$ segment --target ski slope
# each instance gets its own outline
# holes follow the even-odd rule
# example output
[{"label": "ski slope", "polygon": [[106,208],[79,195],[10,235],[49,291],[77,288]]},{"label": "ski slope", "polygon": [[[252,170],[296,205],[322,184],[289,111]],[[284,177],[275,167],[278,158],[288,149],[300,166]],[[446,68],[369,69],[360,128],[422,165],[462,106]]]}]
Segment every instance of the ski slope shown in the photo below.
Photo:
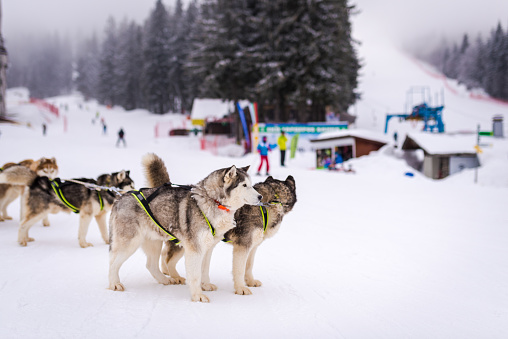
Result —
[{"label": "ski slope", "polygon": [[[145,267],[145,256],[140,250],[124,264],[120,273],[126,292],[114,292],[107,289],[108,247],[102,241],[97,227],[92,221],[87,240],[95,245],[82,250],[77,243],[78,215],[72,214],[50,215],[51,227],[35,224],[29,233],[36,240],[23,248],[16,243],[20,203],[14,202],[8,209],[14,219],[0,223],[0,334],[3,338],[140,338],[159,337],[195,338],[420,338],[508,338],[508,245],[508,215],[505,208],[508,201],[508,140],[498,139],[480,155],[479,184],[474,184],[474,170],[467,170],[441,181],[433,181],[411,170],[391,146],[351,162],[356,174],[334,173],[312,170],[315,161],[313,153],[300,153],[284,168],[280,167],[277,151],[270,154],[273,176],[282,180],[292,174],[296,181],[298,201],[293,211],[285,217],[279,234],[262,245],[257,252],[253,275],[264,283],[249,296],[235,296],[232,279],[232,248],[227,244],[218,244],[212,258],[211,279],[220,290],[208,293],[210,304],[191,303],[188,286],[164,286],[157,284]],[[182,184],[195,183],[215,169],[232,165],[257,167],[259,160],[255,154],[239,158],[217,157],[199,149],[199,140],[193,136],[154,139],[154,125],[162,120],[182,124],[180,115],[152,115],[142,110],[126,112],[118,108],[108,109],[93,102],[86,102],[78,95],[47,99],[63,109],[61,118],[55,118],[18,100],[11,100],[9,110],[32,127],[0,125],[0,162],[20,161],[26,158],[57,157],[61,179],[77,177],[96,177],[103,173],[128,169],[138,188],[145,185],[140,163],[142,155],[153,151],[164,159],[173,182]],[[428,86],[440,92],[444,80],[434,77],[393,45],[365,28],[367,18],[355,18],[356,37],[364,42],[359,50],[364,62],[360,86],[363,98],[353,109],[358,114],[357,127],[382,132],[385,113],[402,111],[407,89],[413,85]],[[479,122],[484,130],[491,128],[491,114],[503,114],[507,126],[508,110],[504,105],[472,98],[455,83],[448,81],[455,94],[445,87],[444,119],[447,130],[474,130]],[[116,133],[121,127],[126,131],[127,148],[115,148]],[[388,133],[410,131],[417,126],[394,122]],[[108,132],[105,136],[98,121],[91,124],[97,113],[106,120]],[[43,138],[41,125],[44,120],[48,125],[47,135]],[[185,275],[182,259],[178,269]],[[404,176],[407,171],[415,173],[414,177]],[[254,182],[266,178],[253,176]]]}]

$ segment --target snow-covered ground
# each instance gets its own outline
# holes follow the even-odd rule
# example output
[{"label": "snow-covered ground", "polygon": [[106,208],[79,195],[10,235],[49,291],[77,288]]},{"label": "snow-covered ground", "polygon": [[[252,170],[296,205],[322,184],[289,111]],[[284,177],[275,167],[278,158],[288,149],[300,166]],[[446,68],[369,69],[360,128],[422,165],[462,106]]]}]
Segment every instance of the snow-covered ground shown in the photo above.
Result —
[{"label": "snow-covered ground", "polygon": [[[21,248],[17,243],[19,203],[15,202],[8,209],[14,220],[0,223],[0,334],[4,338],[116,338],[129,337],[222,338],[310,338],[508,338],[508,212],[508,140],[484,139],[491,144],[480,156],[479,183],[474,185],[474,170],[467,170],[441,181],[433,181],[409,168],[391,146],[351,162],[356,175],[312,170],[315,162],[313,153],[300,153],[284,168],[280,167],[277,151],[270,155],[273,176],[282,180],[291,173],[296,179],[298,201],[293,211],[285,218],[279,233],[258,249],[254,270],[255,277],[264,283],[249,296],[234,295],[231,270],[232,248],[227,244],[218,244],[212,258],[211,279],[220,289],[209,293],[211,304],[191,303],[187,286],[163,286],[156,283],[145,267],[145,256],[140,250],[125,263],[120,273],[126,292],[114,292],[107,289],[108,251],[93,221],[86,238],[95,245],[82,250],[77,243],[78,216],[74,214],[51,215],[49,229],[37,223],[29,232],[37,240]],[[172,120],[176,126],[181,123],[179,115],[155,116],[141,110],[126,112],[118,108],[108,109],[75,95],[47,99],[61,108],[62,117],[57,119],[19,100],[10,101],[10,109],[21,120],[31,122],[31,127],[0,124],[0,163],[28,158],[57,157],[61,178],[94,177],[107,172],[129,169],[138,188],[145,185],[140,163],[143,154],[154,151],[165,160],[173,182],[184,184],[197,182],[213,170],[232,165],[257,167],[259,160],[255,154],[239,158],[217,157],[200,150],[197,137],[154,138],[155,123]],[[364,42],[359,51],[364,61],[360,88],[364,98],[353,109],[358,115],[357,128],[383,132],[385,113],[403,111],[407,89],[413,85],[428,86],[434,91],[445,91],[444,119],[447,131],[474,130],[479,122],[484,130],[491,129],[491,115],[502,114],[508,121],[508,106],[472,98],[453,82],[431,76],[418,64],[370,30],[367,13],[355,19],[355,36]],[[389,134],[411,132],[419,127],[390,121]],[[122,127],[126,132],[127,148],[115,148],[116,133]],[[99,122],[91,123],[97,113],[107,121],[108,133],[104,136]],[[48,126],[47,135],[43,138],[41,124],[44,120]],[[178,268],[185,275],[183,259]],[[414,177],[404,176],[409,171],[415,173]]]}]

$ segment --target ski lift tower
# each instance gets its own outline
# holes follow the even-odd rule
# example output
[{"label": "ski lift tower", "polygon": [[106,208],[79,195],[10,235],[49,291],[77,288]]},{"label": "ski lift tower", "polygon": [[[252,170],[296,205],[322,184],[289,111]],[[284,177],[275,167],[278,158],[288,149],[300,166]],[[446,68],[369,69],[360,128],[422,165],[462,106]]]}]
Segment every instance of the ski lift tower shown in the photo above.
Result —
[{"label": "ski lift tower", "polygon": [[[442,111],[445,105],[430,107],[431,101],[430,88],[421,86],[423,87],[411,87],[406,94],[406,100],[405,109],[406,113],[386,114],[385,130],[385,134],[387,133],[389,120],[394,117],[406,120],[420,121],[424,122],[424,129],[422,130],[432,132],[436,129],[438,133],[445,133],[444,124],[442,118]],[[441,103],[444,103],[444,95],[441,91]],[[436,95],[436,102],[438,101],[437,94]]]}]

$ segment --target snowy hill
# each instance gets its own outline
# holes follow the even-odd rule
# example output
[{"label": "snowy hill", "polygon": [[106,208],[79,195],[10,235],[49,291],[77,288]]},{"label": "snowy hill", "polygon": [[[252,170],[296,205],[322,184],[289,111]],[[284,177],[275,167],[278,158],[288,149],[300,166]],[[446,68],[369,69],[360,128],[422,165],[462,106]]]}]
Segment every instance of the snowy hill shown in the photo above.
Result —
[{"label": "snowy hill", "polygon": [[[334,173],[312,170],[314,154],[301,152],[284,168],[280,167],[277,151],[270,155],[273,176],[282,180],[292,174],[296,181],[298,201],[293,211],[286,217],[278,234],[258,249],[253,274],[264,283],[249,296],[234,295],[231,270],[232,250],[228,244],[218,244],[212,258],[211,279],[220,289],[209,293],[211,304],[191,303],[187,286],[159,286],[145,268],[145,256],[140,250],[125,263],[120,272],[126,292],[107,291],[108,247],[102,241],[97,227],[92,221],[87,238],[95,247],[81,249],[77,241],[78,215],[72,214],[50,215],[51,226],[34,225],[29,233],[36,239],[23,248],[16,243],[20,203],[11,204],[8,211],[15,219],[0,223],[0,330],[2,338],[118,338],[122,337],[231,338],[286,338],[506,338],[508,334],[508,296],[505,291],[508,278],[508,217],[506,210],[508,187],[508,140],[498,139],[480,155],[479,185],[473,183],[474,171],[468,170],[441,181],[433,181],[418,173],[411,178],[403,174],[412,170],[391,146],[365,157],[350,161],[357,174]],[[155,152],[165,160],[173,183],[196,183],[214,169],[232,165],[257,167],[260,161],[255,154],[240,158],[216,157],[200,149],[197,137],[154,138],[154,125],[162,121],[180,123],[180,115],[157,116],[142,110],[126,112],[118,108],[107,108],[74,95],[47,99],[61,109],[59,119],[18,100],[8,108],[21,119],[31,122],[31,127],[0,125],[0,162],[19,161],[26,158],[57,157],[61,178],[94,177],[104,173],[128,168],[138,188],[146,185],[139,161],[146,152]],[[368,16],[355,18],[355,36],[364,42],[359,52],[364,60],[360,89],[364,97],[351,111],[358,115],[357,127],[383,133],[385,113],[403,111],[407,88],[414,86],[428,86],[434,91],[445,90],[444,120],[448,131],[474,130],[479,122],[484,130],[490,129],[492,114],[503,114],[507,126],[507,106],[483,100],[472,99],[459,85],[431,75],[427,70],[368,28]],[[392,121],[388,135],[417,130],[418,126]],[[115,148],[116,133],[121,126],[126,132],[127,147]],[[107,123],[107,134],[103,134],[97,114]],[[42,136],[41,121],[48,123],[47,136]],[[178,267],[184,275],[183,259]],[[253,176],[254,181],[265,179]]]}]

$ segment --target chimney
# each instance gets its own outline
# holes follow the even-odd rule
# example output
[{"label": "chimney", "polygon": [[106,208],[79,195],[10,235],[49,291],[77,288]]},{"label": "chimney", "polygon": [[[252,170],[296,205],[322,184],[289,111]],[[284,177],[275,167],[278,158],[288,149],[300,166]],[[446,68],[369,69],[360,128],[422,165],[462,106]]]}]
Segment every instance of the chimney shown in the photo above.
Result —
[{"label": "chimney", "polygon": [[500,116],[494,116],[493,119],[493,137],[498,138],[504,138],[503,131],[503,116],[499,115]]}]

